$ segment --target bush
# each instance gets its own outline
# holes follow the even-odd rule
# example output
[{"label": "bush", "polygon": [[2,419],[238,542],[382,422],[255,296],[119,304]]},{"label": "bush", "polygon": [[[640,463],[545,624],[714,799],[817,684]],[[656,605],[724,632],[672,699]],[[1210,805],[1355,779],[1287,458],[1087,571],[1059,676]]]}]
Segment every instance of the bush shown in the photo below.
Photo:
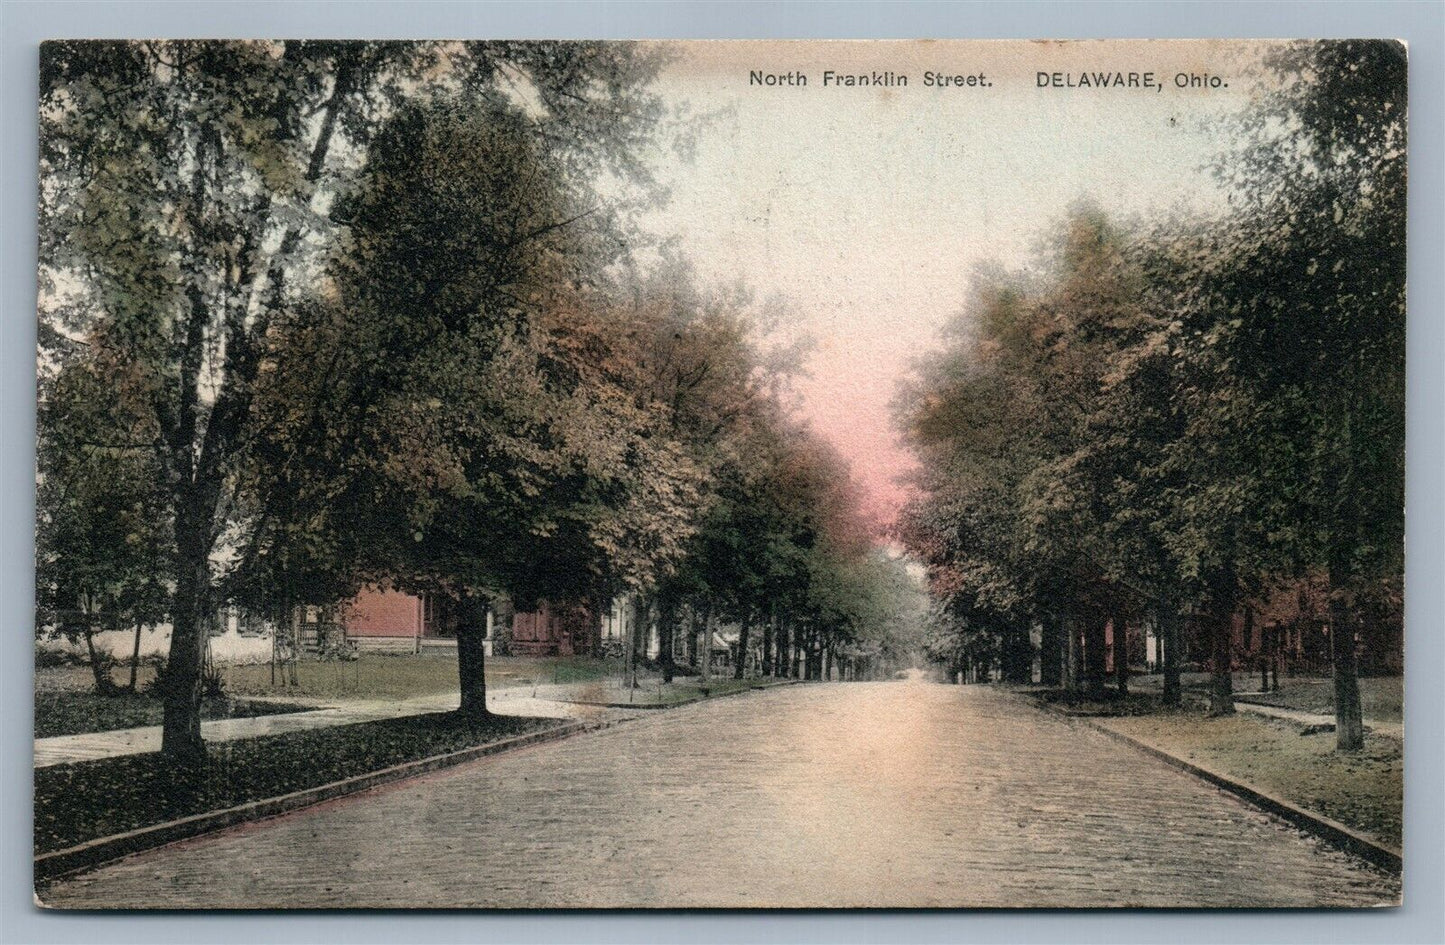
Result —
[{"label": "bush", "polygon": [[350,662],[359,659],[359,649],[355,642],[339,636],[324,639],[318,649],[318,660],[323,662],[336,661]]},{"label": "bush", "polygon": [[35,666],[38,669],[80,665],[84,662],[78,654],[63,648],[44,646],[37,642],[35,654]]}]

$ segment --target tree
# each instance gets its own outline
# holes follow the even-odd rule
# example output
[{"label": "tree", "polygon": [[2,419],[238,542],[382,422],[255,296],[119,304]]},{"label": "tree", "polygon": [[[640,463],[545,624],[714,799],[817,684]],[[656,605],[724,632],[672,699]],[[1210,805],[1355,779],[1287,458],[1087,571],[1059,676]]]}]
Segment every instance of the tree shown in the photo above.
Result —
[{"label": "tree", "polygon": [[1281,85],[1239,119],[1238,144],[1221,156],[1217,169],[1238,203],[1232,218],[1231,260],[1212,282],[1213,297],[1230,312],[1228,352],[1274,413],[1260,466],[1278,500],[1272,514],[1275,551],[1282,562],[1298,571],[1321,570],[1329,580],[1338,748],[1353,751],[1363,744],[1355,649],[1357,601],[1383,582],[1398,582],[1403,566],[1406,151],[1406,54],[1398,42],[1363,40],[1284,45],[1268,60]]},{"label": "tree", "polygon": [[[935,590],[947,600],[961,632],[990,634],[1009,680],[1027,682],[1032,672],[1032,626],[1046,630],[1045,671],[1103,695],[1105,623],[1122,612],[1126,593],[1106,527],[1115,474],[1091,428],[1110,363],[1141,320],[1139,276],[1123,252],[1123,239],[1093,206],[1073,209],[1040,273],[1030,278],[984,270],[975,275],[973,299],[950,338],[951,348],[924,368],[916,387],[900,400],[901,419],[925,464],[919,480],[923,496],[906,517],[905,532],[913,549],[932,567]],[[1067,652],[1060,655],[1060,630]]]},{"label": "tree", "polygon": [[[781,365],[771,363],[759,345],[760,319],[748,294],[740,288],[722,291],[700,288],[685,261],[669,257],[635,287],[623,335],[627,361],[638,367],[639,393],[657,408],[667,437],[699,473],[690,541],[647,588],[657,600],[664,679],[672,678],[675,622],[683,610],[700,617],[704,636],[716,617],[737,619],[742,627],[742,650],[748,651],[753,622],[774,616],[764,613],[762,575],[769,554],[767,481],[776,455],[775,429],[782,413],[776,397]],[[741,659],[734,672],[744,671]]]},{"label": "tree", "polygon": [[[49,624],[76,642],[85,641],[98,693],[107,694],[115,689],[106,660],[96,651],[93,636],[98,630],[132,628],[138,635],[142,626],[162,621],[169,602],[169,589],[161,581],[172,554],[164,496],[156,486],[158,479],[144,412],[134,410],[132,376],[126,365],[98,363],[82,352],[52,375],[42,373],[38,451],[37,600],[41,627]],[[131,688],[136,687],[136,655],[132,653]],[[94,357],[106,357],[107,349],[102,345]]]},{"label": "tree", "polygon": [[537,113],[535,131],[568,170],[599,167],[616,171],[623,182],[642,178],[634,150],[650,136],[660,115],[646,88],[661,60],[628,44],[242,42],[46,43],[41,66],[43,276],[54,285],[75,284],[87,315],[70,334],[113,346],[116,363],[136,365],[139,394],[152,421],[173,538],[171,643],[162,750],[176,759],[197,760],[205,753],[198,726],[203,628],[227,582],[247,583],[233,569],[257,560],[247,541],[260,532],[247,517],[266,514],[266,500],[236,491],[255,431],[257,383],[273,368],[286,317],[314,311],[325,261],[341,237],[326,207],[350,175],[380,123],[401,100],[450,86],[498,103],[525,92]]},{"label": "tree", "polygon": [[[326,402],[324,438],[305,417],[274,453],[297,457],[311,500],[287,492],[285,481],[259,491],[290,496],[289,509],[347,510],[333,521],[333,547],[344,549],[342,571],[431,595],[455,618],[463,713],[486,715],[482,646],[486,609],[499,593],[520,601],[586,599],[615,584],[646,585],[655,567],[679,555],[692,511],[694,470],[659,430],[650,402],[638,402],[626,364],[609,351],[604,313],[589,306],[585,281],[598,261],[586,251],[585,218],[525,115],[509,105],[488,108],[444,99],[402,107],[377,136],[356,189],[337,207],[350,238],[335,267],[336,294],[314,345],[300,338],[279,377],[305,379],[306,393],[287,383],[272,401],[282,431],[295,405]],[[330,353],[325,370],[306,369],[313,347]],[[268,461],[259,475],[281,467]]]},{"label": "tree", "polygon": [[[958,637],[952,644],[936,638],[931,651],[949,661],[952,672],[965,672],[982,660],[985,673],[993,661],[999,637],[1016,632],[1023,622],[1030,562],[1023,550],[1017,492],[1031,459],[1042,452],[1046,421],[1031,374],[1022,369],[1038,348],[1031,324],[1037,313],[1025,297],[1025,286],[994,271],[980,271],[975,277],[969,307],[950,328],[947,347],[933,362],[922,364],[919,379],[899,396],[899,423],[922,462],[915,481],[920,496],[905,509],[899,536],[925,566],[939,609],[932,624],[935,632]],[[1017,422],[1032,412],[1031,422]]]}]

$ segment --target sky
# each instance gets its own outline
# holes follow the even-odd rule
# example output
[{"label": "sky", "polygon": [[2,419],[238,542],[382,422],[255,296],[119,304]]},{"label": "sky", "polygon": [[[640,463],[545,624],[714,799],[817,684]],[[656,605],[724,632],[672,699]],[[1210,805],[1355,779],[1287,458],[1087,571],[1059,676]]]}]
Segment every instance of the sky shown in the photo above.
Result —
[{"label": "sky", "polygon": [[[657,88],[669,102],[712,117],[697,135],[694,159],[658,158],[658,175],[671,191],[670,202],[647,221],[661,235],[673,237],[709,281],[745,283],[761,297],[781,297],[791,318],[817,341],[799,385],[802,414],[848,458],[869,510],[884,525],[894,518],[906,495],[897,478],[912,461],[894,431],[890,403],[917,356],[937,347],[939,328],[962,309],[971,270],[982,261],[1021,266],[1073,202],[1088,197],[1110,213],[1209,212],[1221,198],[1204,164],[1221,146],[1218,116],[1238,111],[1264,86],[1257,59],[1266,44],[1218,42],[713,42],[673,44],[675,55]],[[908,85],[844,86],[824,80],[827,72],[907,77]],[[1124,87],[1078,88],[1081,75],[1119,72]],[[752,73],[806,76],[808,85],[751,83]],[[925,72],[974,78],[974,85],[927,86]]]}]

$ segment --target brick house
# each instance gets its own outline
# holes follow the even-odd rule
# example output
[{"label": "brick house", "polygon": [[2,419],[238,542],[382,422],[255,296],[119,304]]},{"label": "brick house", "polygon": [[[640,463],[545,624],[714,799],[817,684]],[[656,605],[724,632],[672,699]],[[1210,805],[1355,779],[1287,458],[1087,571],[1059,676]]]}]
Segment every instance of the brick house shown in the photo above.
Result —
[{"label": "brick house", "polygon": [[[1256,671],[1267,663],[1284,676],[1329,676],[1332,671],[1328,586],[1322,577],[1286,581],[1244,602],[1232,619],[1233,668],[1237,670]],[[1403,663],[1403,614],[1399,596],[1382,587],[1368,600],[1358,601],[1351,607],[1363,617],[1355,629],[1359,672],[1367,676],[1401,674]],[[1153,622],[1147,618],[1128,626],[1129,662],[1152,671],[1159,671],[1163,654]],[[1184,665],[1206,670],[1212,660],[1212,646],[1204,622],[1194,615],[1184,620]],[[1114,626],[1111,620],[1105,631],[1107,672],[1114,672]]]},{"label": "brick house", "polygon": [[[628,632],[632,610],[621,597],[603,614],[586,605],[542,602],[532,611],[513,613],[509,622],[494,611],[488,613],[486,654],[542,656],[553,655],[600,655],[620,647]],[[455,639],[444,631],[431,599],[396,590],[368,587],[339,609],[338,618],[346,639],[364,651],[413,652],[455,649]]]},{"label": "brick house", "polygon": [[[455,639],[442,633],[435,606],[431,599],[397,590],[367,587],[339,609],[339,621],[347,639],[362,650],[386,652],[419,653],[429,649],[455,650]],[[492,650],[493,616],[488,613],[486,651],[489,656]]]}]

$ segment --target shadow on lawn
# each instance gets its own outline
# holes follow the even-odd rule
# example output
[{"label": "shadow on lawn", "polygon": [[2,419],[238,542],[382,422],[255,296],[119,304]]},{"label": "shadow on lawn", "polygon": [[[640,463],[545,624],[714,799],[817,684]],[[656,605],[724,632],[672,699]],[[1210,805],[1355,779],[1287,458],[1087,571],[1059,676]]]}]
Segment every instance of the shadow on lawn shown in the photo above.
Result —
[{"label": "shadow on lawn", "polygon": [[494,742],[558,725],[557,719],[496,715],[473,719],[449,712],[398,718],[211,744],[203,766],[180,767],[157,752],[40,768],[35,771],[35,854],[50,852],[101,837],[315,787],[411,761]]}]

